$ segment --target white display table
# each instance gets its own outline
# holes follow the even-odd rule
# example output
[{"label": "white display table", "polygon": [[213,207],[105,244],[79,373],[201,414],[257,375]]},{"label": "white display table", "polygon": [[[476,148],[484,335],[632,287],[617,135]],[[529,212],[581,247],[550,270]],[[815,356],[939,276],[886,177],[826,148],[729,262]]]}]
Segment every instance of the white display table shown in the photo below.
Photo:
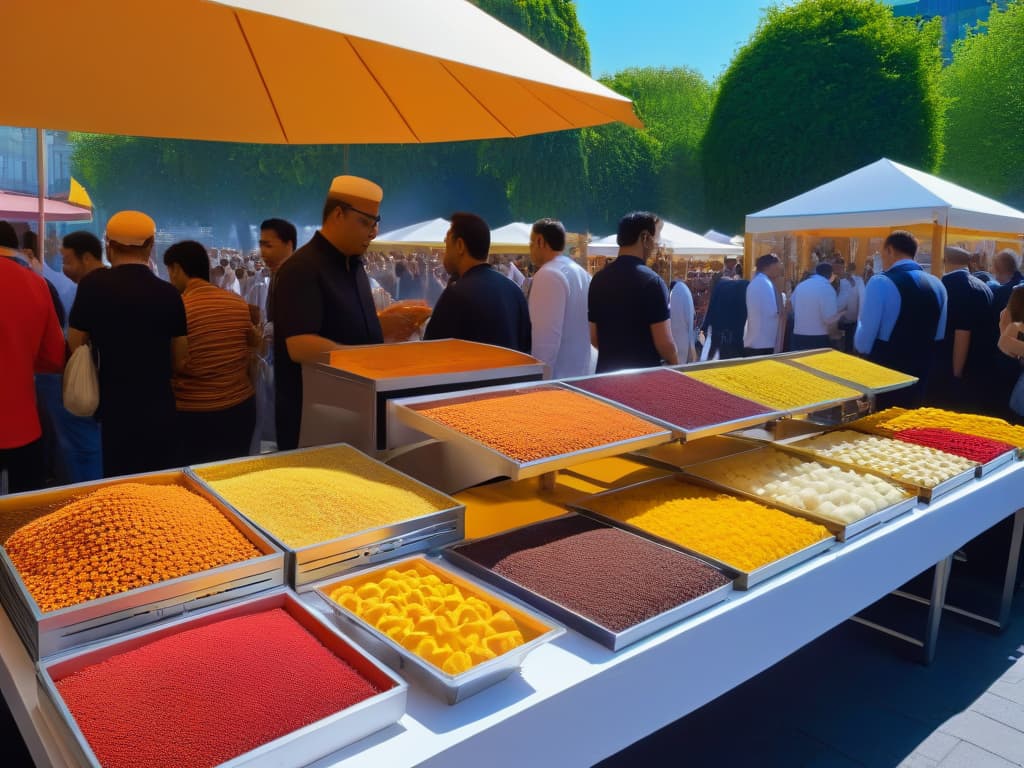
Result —
[{"label": "white display table", "polygon": [[[678,719],[766,669],[954,552],[970,539],[1016,511],[1024,502],[1024,466],[1021,462],[970,483],[938,501],[874,529],[760,585],[616,654],[572,632],[528,656],[521,674],[452,707],[412,686],[407,713],[398,724],[314,764],[319,768],[331,766],[455,766],[590,765]],[[0,686],[38,765],[68,766],[66,752],[38,708],[33,665],[5,615],[0,620]]]}]

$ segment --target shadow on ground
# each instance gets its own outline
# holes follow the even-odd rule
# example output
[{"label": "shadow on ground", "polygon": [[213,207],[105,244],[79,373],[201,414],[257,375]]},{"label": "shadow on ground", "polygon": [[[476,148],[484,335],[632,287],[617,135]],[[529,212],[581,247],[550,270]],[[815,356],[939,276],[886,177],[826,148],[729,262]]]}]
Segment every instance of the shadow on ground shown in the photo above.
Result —
[{"label": "shadow on ground", "polygon": [[1018,594],[1009,628],[1003,635],[948,613],[943,617],[935,661],[929,667],[918,664],[910,647],[852,622],[845,622],[750,681],[599,764],[599,768],[621,768],[669,766],[747,768],[813,768],[881,767],[896,766],[948,719],[966,708],[1014,663],[1024,642],[1024,596]]}]

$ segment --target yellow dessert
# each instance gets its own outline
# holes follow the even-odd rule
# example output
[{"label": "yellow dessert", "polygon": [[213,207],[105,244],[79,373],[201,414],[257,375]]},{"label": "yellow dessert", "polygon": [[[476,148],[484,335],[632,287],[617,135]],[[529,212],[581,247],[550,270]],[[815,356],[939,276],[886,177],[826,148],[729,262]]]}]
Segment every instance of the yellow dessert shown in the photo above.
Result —
[{"label": "yellow dessert", "polygon": [[881,388],[901,384],[912,384],[915,378],[901,372],[884,367],[855,356],[833,350],[799,357],[797,360],[800,364],[854,383],[872,388]]},{"label": "yellow dessert", "polygon": [[748,363],[684,372],[689,376],[717,388],[779,410],[790,410],[825,402],[860,397],[861,393],[851,388],[820,377],[814,374],[774,360],[762,360]]},{"label": "yellow dessert", "polygon": [[402,570],[389,569],[381,577],[378,571],[361,580],[353,580],[336,588],[329,596],[332,600],[370,624],[393,640],[449,675],[458,675],[485,661],[495,658],[523,644],[530,629],[521,627],[508,611],[464,590],[413,561]]}]

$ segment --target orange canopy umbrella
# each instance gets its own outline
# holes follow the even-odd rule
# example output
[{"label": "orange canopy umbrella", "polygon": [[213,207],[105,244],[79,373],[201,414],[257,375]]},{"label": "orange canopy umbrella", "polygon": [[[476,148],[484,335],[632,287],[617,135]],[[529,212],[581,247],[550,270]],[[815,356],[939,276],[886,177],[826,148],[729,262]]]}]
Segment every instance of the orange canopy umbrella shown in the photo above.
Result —
[{"label": "orange canopy umbrella", "polygon": [[[158,137],[265,143],[406,143],[513,137],[620,121],[641,127],[630,102],[463,0],[104,0],[56,4],[35,0],[5,0],[4,24],[10,30],[44,30],[48,49],[77,51],[86,40],[90,54],[76,59],[76,78],[90,87],[63,90],[58,97],[42,88],[28,88],[4,107],[5,124]],[[38,57],[38,36],[18,33],[4,43],[6,60],[29,62],[36,83],[61,82],[66,75],[66,62],[59,57]]]}]

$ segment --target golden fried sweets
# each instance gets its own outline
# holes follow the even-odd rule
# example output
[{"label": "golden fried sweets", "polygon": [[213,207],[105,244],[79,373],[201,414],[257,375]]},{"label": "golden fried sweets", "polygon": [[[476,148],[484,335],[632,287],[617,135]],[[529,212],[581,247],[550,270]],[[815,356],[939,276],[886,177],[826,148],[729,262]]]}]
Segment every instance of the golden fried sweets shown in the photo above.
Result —
[{"label": "golden fried sweets", "polygon": [[854,422],[851,426],[859,430],[874,432],[887,435],[907,429],[918,428],[943,428],[963,433],[1000,441],[1024,449],[1024,427],[1012,425],[1003,419],[973,414],[964,414],[936,408],[922,408],[911,410],[891,408]]},{"label": "golden fried sweets", "polygon": [[32,597],[45,612],[260,556],[261,552],[211,503],[181,486],[123,483],[102,487],[22,527],[8,538],[5,547]]},{"label": "golden fried sweets", "polygon": [[494,449],[505,456],[520,462],[529,462],[655,434],[664,430],[659,427],[585,395],[555,388],[542,387],[530,390],[482,395],[419,410],[421,415],[448,426]]},{"label": "golden fried sweets", "polygon": [[801,356],[796,359],[800,364],[857,384],[874,389],[913,382],[915,378],[898,371],[884,367],[861,358],[834,350]]},{"label": "golden fried sweets", "polygon": [[741,454],[691,469],[695,474],[742,491],[843,524],[849,524],[910,497],[904,490],[880,478],[833,466],[827,466],[776,450],[766,449],[753,454]]},{"label": "golden fried sweets", "polygon": [[435,573],[413,562],[406,565],[405,570],[389,569],[379,579],[377,573],[364,580],[342,585],[332,591],[330,598],[401,645],[449,675],[460,674],[479,664],[509,651],[525,642],[523,630],[507,611],[475,595],[467,594],[455,584],[446,581]]},{"label": "golden fried sweets", "polygon": [[744,571],[750,572],[795,553],[831,536],[825,527],[758,503],[690,484],[673,480],[646,484],[607,496],[592,499],[585,504],[591,510],[641,529]]},{"label": "golden fried sweets", "polygon": [[337,447],[197,469],[197,473],[230,504],[289,547],[294,549],[451,508],[455,503],[442,495],[425,488],[397,472],[349,447]]},{"label": "golden fried sweets", "polygon": [[977,465],[972,461],[935,449],[886,437],[866,434],[850,430],[838,430],[800,441],[794,446],[813,452],[817,455],[883,473],[895,479],[927,488],[934,488],[943,482],[963,473],[974,470]]},{"label": "golden fried sweets", "polygon": [[685,372],[686,375],[728,392],[780,410],[796,409],[819,403],[837,400],[858,398],[862,394],[851,388],[820,377],[791,365],[772,360],[762,360],[740,364]]}]

